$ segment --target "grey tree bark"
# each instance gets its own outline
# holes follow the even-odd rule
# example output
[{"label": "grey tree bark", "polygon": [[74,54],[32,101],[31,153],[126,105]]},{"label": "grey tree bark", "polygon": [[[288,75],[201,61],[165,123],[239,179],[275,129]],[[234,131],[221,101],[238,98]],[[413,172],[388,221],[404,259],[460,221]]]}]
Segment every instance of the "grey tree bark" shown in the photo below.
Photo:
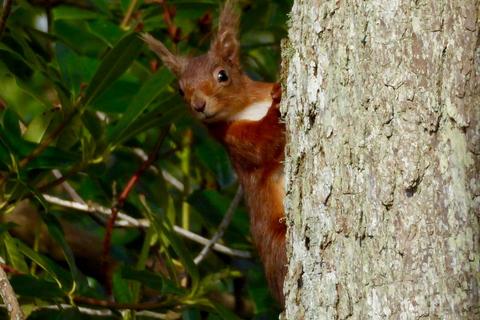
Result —
[{"label": "grey tree bark", "polygon": [[289,40],[284,47],[284,81],[286,85],[281,107],[285,115],[289,140],[286,152],[286,209],[289,228],[288,241],[289,270],[285,284],[286,304],[285,319],[480,319],[479,287],[480,275],[480,226],[480,79],[479,0],[414,0],[323,1],[295,1],[292,11]]}]

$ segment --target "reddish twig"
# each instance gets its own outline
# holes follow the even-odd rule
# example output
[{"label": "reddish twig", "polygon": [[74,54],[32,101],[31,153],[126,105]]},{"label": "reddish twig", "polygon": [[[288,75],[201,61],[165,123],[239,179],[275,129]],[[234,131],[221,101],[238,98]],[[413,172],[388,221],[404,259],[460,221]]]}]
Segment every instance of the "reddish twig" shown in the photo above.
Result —
[{"label": "reddish twig", "polygon": [[5,272],[10,274],[19,275],[23,274],[22,272],[8,265],[1,263],[0,264],[0,268],[2,268]]},{"label": "reddish twig", "polygon": [[176,26],[173,21],[173,19],[176,13],[176,9],[174,6],[170,6],[168,5],[166,0],[152,0],[149,2],[153,3],[157,3],[162,6],[163,10],[163,16],[167,29],[168,34],[174,43],[178,43],[181,39],[181,29]]},{"label": "reddish twig", "polygon": [[163,7],[164,15],[164,19],[167,26],[167,30],[172,41],[176,43],[180,40],[180,30],[173,22],[173,18],[176,14],[175,9],[174,7],[169,7],[166,0],[160,2]]},{"label": "reddish twig", "polygon": [[107,223],[103,243],[102,269],[105,277],[107,291],[110,295],[112,288],[111,278],[109,272],[109,258],[111,243],[111,238],[115,221],[120,210],[123,206],[129,194],[140,178],[144,171],[148,169],[156,159],[160,148],[166,135],[169,130],[161,130],[157,141],[152,150],[148,156],[147,160],[143,162],[139,169],[132,175],[118,198],[117,198],[116,203],[111,209],[111,214]]}]

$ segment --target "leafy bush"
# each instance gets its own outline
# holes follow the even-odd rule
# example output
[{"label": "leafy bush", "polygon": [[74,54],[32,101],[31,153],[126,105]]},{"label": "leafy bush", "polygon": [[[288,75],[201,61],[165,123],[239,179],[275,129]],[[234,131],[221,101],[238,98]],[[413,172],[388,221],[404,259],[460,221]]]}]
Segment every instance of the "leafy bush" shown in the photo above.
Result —
[{"label": "leafy bush", "polygon": [[[278,311],[269,295],[261,268],[256,259],[245,259],[240,256],[252,253],[246,209],[240,204],[220,243],[233,250],[233,255],[211,250],[198,265],[193,259],[203,248],[190,234],[211,238],[234,198],[237,182],[224,150],[189,113],[176,92],[175,80],[137,36],[139,31],[149,32],[183,54],[198,54],[206,50],[215,27],[220,3],[214,0],[187,1],[183,0],[117,0],[74,1],[64,0],[15,0],[0,39],[0,248],[1,262],[29,319],[153,319],[160,315],[166,319],[232,319],[236,317],[273,318]],[[278,72],[280,57],[279,42],[286,34],[285,20],[290,7],[290,0],[278,1],[241,1],[243,15],[241,31],[243,66],[253,78],[274,81]]]}]

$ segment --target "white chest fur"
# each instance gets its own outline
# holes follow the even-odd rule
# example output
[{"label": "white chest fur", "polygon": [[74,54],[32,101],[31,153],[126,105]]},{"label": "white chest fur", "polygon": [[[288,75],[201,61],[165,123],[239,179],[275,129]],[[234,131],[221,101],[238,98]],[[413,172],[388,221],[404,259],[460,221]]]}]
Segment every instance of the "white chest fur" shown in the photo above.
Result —
[{"label": "white chest fur", "polygon": [[230,120],[235,121],[244,120],[253,121],[257,121],[263,118],[267,113],[271,105],[272,101],[270,100],[266,100],[258,102],[249,105],[243,110],[237,113],[230,118]]}]

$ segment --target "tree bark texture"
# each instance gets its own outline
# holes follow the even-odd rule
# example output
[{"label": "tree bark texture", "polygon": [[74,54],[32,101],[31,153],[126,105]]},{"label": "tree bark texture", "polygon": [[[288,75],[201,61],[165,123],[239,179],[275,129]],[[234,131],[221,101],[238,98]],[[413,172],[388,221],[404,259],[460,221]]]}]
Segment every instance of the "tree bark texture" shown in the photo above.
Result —
[{"label": "tree bark texture", "polygon": [[479,0],[419,0],[295,1],[291,16],[289,40],[284,46],[284,90],[282,106],[286,121],[289,141],[286,152],[286,209],[289,228],[287,251],[289,258],[289,270],[285,284],[286,304],[285,319],[480,319],[479,292],[480,270],[479,258],[480,174],[480,81]]}]

